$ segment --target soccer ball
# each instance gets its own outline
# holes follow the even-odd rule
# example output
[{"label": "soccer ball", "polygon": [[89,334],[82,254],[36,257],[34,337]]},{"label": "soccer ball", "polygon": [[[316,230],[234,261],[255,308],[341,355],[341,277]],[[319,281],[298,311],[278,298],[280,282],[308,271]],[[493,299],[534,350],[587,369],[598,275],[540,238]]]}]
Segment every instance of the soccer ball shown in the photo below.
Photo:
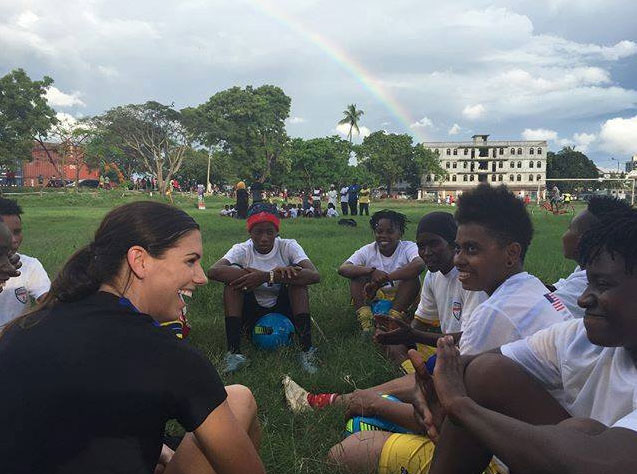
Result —
[{"label": "soccer ball", "polygon": [[[384,431],[396,433],[410,434],[412,432],[394,423],[378,417],[365,417],[357,416],[347,420],[344,436],[346,437],[354,433],[362,431]],[[392,395],[380,395],[384,398],[391,401],[400,402],[402,401]]]},{"label": "soccer ball", "polygon": [[288,317],[279,313],[270,313],[259,318],[252,331],[252,338],[253,342],[258,348],[266,350],[275,350],[280,347],[292,345],[293,341],[294,327],[292,323]]}]

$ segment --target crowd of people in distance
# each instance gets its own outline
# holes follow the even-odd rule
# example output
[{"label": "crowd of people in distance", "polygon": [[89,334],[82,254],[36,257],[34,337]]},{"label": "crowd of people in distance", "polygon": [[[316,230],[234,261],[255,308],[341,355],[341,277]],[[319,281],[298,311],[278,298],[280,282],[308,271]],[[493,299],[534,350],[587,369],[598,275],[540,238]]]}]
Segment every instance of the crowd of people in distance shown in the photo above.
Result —
[{"label": "crowd of people in distance", "polygon": [[[555,282],[543,282],[526,270],[526,257],[535,232],[524,202],[506,188],[482,184],[458,197],[454,213],[434,211],[420,217],[413,241],[406,239],[407,216],[387,208],[373,213],[369,221],[374,240],[360,247],[337,268],[347,283],[353,308],[344,314],[359,323],[362,340],[374,345],[404,375],[375,386],[351,392],[308,391],[286,375],[282,381],[284,398],[292,412],[309,416],[331,404],[344,408],[350,434],[330,449],[326,459],[340,472],[393,474],[626,473],[635,471],[637,434],[637,213],[626,202],[610,197],[595,197],[572,219],[562,238],[563,255],[576,265],[571,274]],[[321,283],[321,274],[298,240],[283,237],[282,214],[300,207],[278,207],[263,200],[263,188],[239,182],[235,207],[221,210],[246,219],[247,239],[231,246],[205,273],[201,266],[203,250],[200,226],[187,213],[167,204],[139,201],[117,207],[105,216],[90,243],[74,252],[52,283],[37,259],[18,253],[22,239],[21,210],[15,201],[0,199],[0,324],[0,420],[4,434],[0,443],[0,473],[149,472],[264,473],[258,452],[261,438],[256,401],[249,388],[239,385],[225,386],[206,356],[189,344],[185,308],[196,289],[211,280],[222,283],[226,347],[222,372],[257,370],[241,348],[260,317],[279,312],[294,325],[299,366],[310,376],[322,370],[319,349],[313,342],[310,287]],[[342,214],[363,214],[364,189],[356,184],[328,190],[327,212],[340,202]],[[176,419],[187,434],[178,440],[165,435],[166,420]],[[323,212],[320,188],[305,195],[312,212]]]}]

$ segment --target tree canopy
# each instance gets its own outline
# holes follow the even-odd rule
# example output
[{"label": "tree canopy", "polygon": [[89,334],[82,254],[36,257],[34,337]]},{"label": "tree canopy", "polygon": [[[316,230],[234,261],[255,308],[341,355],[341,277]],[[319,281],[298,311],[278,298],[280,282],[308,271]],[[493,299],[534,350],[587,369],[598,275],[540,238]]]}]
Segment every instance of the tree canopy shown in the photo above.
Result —
[{"label": "tree canopy", "polygon": [[597,183],[582,181],[573,181],[551,182],[551,178],[598,178],[599,174],[596,165],[585,154],[570,147],[565,147],[557,153],[547,152],[547,188],[552,188],[555,183],[562,191],[570,193],[578,190],[598,187]]}]

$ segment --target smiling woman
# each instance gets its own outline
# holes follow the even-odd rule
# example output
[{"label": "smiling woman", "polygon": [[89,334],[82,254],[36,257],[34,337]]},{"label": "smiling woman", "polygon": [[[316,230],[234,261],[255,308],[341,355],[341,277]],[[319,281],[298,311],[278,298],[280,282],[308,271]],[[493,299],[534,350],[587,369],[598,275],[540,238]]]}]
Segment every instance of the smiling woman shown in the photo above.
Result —
[{"label": "smiling woman", "polygon": [[[185,307],[183,298],[208,281],[200,265],[202,246],[198,224],[185,212],[161,203],[137,202],[115,208],[104,218],[91,243],[73,254],[56,279],[39,309],[12,322],[0,336],[0,422],[12,434],[0,443],[0,472],[8,472],[122,472],[151,472],[160,464],[169,472],[182,472],[183,466],[201,466],[204,472],[228,473],[264,472],[255,448],[260,438],[254,400],[248,389],[238,386],[224,388],[214,368],[206,358],[163,326],[181,318]],[[162,444],[165,422],[175,418],[188,432],[175,454]]]}]

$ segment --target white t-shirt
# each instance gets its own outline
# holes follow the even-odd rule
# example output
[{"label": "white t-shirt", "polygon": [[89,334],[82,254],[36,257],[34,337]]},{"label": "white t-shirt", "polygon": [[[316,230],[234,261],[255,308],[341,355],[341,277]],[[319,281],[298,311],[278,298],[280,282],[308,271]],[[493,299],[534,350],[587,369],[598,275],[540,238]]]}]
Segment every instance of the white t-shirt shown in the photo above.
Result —
[{"label": "white t-shirt", "polygon": [[327,211],[326,215],[329,217],[338,217],[339,215],[335,208],[328,208]]},{"label": "white t-shirt", "polygon": [[586,289],[588,282],[586,274],[586,271],[577,266],[573,272],[565,279],[561,279],[553,285],[557,288],[553,293],[556,296],[561,300],[575,318],[584,318],[584,309],[578,306],[577,300]]},{"label": "white t-shirt", "polygon": [[[400,240],[393,254],[389,257],[382,255],[376,242],[365,245],[355,252],[352,256],[347,259],[347,262],[357,265],[368,267],[374,267],[389,274],[395,270],[403,267],[415,259],[419,258],[417,245],[413,242]],[[384,285],[386,286],[391,285],[391,282]]]},{"label": "white t-shirt", "polygon": [[461,323],[463,315],[467,317],[476,307],[489,297],[485,292],[464,290],[461,283],[458,279],[458,269],[454,266],[446,275],[441,272],[427,272],[423,282],[419,304],[415,314],[415,318],[425,323],[430,324],[439,321],[441,329],[444,334],[457,333],[461,331]]},{"label": "white t-shirt", "polygon": [[29,307],[29,297],[36,299],[49,291],[51,283],[49,277],[38,259],[21,254],[19,254],[22,265],[20,269],[21,274],[17,277],[9,279],[6,283],[0,295],[0,328],[25,312]]},{"label": "white t-shirt", "polygon": [[637,369],[628,352],[622,347],[603,347],[592,344],[588,339],[582,318],[551,326],[526,339],[514,342],[500,348],[503,354],[520,364],[543,384],[573,417],[585,417],[594,419],[608,426],[626,428],[637,432]]},{"label": "white t-shirt", "polygon": [[[268,254],[260,254],[254,248],[252,240],[250,239],[242,243],[235,244],[222,258],[228,260],[231,264],[235,264],[239,265],[243,268],[253,268],[264,271],[269,271],[280,266],[284,266],[295,265],[308,258],[301,246],[293,239],[283,239],[276,236],[273,248]],[[269,286],[265,283],[254,289],[255,298],[261,307],[272,308],[275,304],[281,287],[280,283]]]},{"label": "white t-shirt", "polygon": [[328,200],[328,204],[331,203],[335,206],[337,205],[337,200],[338,192],[334,189],[330,189],[327,193]]},{"label": "white t-shirt", "polygon": [[462,320],[462,336],[459,344],[460,352],[467,355],[478,354],[531,335],[540,330],[573,317],[566,307],[550,293],[542,282],[534,276],[526,272],[521,272],[510,277],[496,289],[492,295]]},{"label": "white t-shirt", "polygon": [[347,203],[348,201],[348,193],[349,187],[347,186],[345,186],[341,188],[340,193],[340,202],[344,202]]},{"label": "white t-shirt", "polygon": [[293,207],[289,209],[290,217],[292,218],[296,218],[297,216],[297,208],[296,208]]},{"label": "white t-shirt", "polygon": [[314,189],[313,192],[312,197],[313,201],[320,201],[321,199],[321,190],[319,189]]}]

